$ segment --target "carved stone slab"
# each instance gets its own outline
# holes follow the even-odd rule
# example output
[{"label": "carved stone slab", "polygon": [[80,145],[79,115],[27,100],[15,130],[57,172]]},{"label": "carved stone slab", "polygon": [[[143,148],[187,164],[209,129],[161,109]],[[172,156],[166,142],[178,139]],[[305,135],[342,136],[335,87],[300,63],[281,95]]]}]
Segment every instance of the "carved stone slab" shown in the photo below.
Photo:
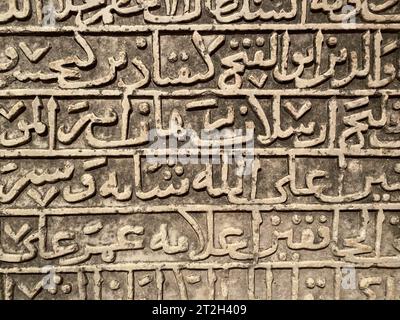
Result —
[{"label": "carved stone slab", "polygon": [[0,299],[400,299],[400,96],[400,0],[0,0]]}]

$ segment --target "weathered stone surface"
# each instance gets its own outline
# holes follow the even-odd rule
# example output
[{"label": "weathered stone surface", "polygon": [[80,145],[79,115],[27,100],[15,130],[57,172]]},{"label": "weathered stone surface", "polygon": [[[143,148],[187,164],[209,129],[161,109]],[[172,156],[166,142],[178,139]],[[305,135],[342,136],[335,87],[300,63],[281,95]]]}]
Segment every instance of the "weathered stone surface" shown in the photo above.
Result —
[{"label": "weathered stone surface", "polygon": [[400,157],[399,42],[400,3],[396,0],[235,0],[1,0],[0,11],[0,299],[398,299],[400,295]]}]

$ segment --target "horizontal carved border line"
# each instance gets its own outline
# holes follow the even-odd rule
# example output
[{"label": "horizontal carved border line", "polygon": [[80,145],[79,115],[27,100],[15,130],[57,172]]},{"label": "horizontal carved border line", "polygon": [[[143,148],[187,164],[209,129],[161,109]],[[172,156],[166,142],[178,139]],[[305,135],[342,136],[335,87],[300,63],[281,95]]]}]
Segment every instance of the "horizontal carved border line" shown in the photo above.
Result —
[{"label": "horizontal carved border line", "polygon": [[161,31],[251,31],[292,30],[301,31],[324,30],[348,31],[367,30],[400,30],[400,23],[385,24],[373,23],[357,23],[353,24],[333,23],[296,23],[292,24],[288,23],[284,24],[279,23],[261,24],[223,24],[219,25],[213,24],[188,24],[148,25],[135,25],[113,26],[92,26],[88,27],[66,26],[55,27],[33,26],[0,26],[0,34],[35,33],[71,33],[75,32],[96,33],[112,32],[127,33]]},{"label": "horizontal carved border line", "polygon": [[171,204],[165,205],[152,205],[146,204],[134,206],[90,207],[71,207],[49,208],[2,208],[0,212],[0,216],[47,216],[45,215],[58,216],[89,215],[110,215],[114,214],[127,215],[131,214],[156,213],[160,214],[167,213],[172,213],[180,211],[195,212],[205,212],[211,210],[221,212],[228,212],[235,211],[246,212],[250,214],[254,211],[302,211],[337,211],[382,210],[390,211],[395,210],[400,210],[400,203],[392,203],[388,202],[384,203],[367,203],[345,204],[277,204],[273,205],[257,204],[247,205],[249,204],[217,205],[207,205],[197,204],[195,211],[192,204],[186,204],[175,205]]},{"label": "horizontal carved border line", "polygon": [[[157,154],[157,150],[144,148],[142,149],[100,149],[96,150],[84,149],[60,149],[56,150],[42,149],[28,149],[0,150],[0,158],[30,157],[35,158],[55,158],[60,157],[64,158],[87,157],[97,157],[101,156],[114,157],[132,157],[136,155],[153,155]],[[337,157],[341,156],[354,157],[400,157],[400,149],[395,149],[391,150],[387,149],[373,149],[351,150],[342,150],[338,148],[324,148],[320,149],[300,148],[270,148],[256,148],[251,152],[255,156],[303,156],[308,157],[318,156]],[[168,155],[185,155],[192,150],[185,149],[181,151],[177,150],[169,150]],[[235,148],[236,153],[242,152],[244,156],[249,151],[245,149]],[[207,151],[201,151],[201,155],[207,155]],[[210,151],[209,155],[215,155],[215,151]],[[222,156],[223,151],[219,152]],[[200,156],[200,151],[197,150]]]},{"label": "horizontal carved border line", "polygon": [[[85,272],[104,271],[130,271],[153,270],[188,269],[204,270],[211,269],[247,269],[251,267],[258,269],[265,269],[270,268],[274,269],[313,268],[339,268],[349,266],[348,262],[340,261],[326,260],[324,261],[287,261],[265,262],[260,262],[255,265],[251,262],[248,263],[244,262],[220,263],[210,262],[183,263],[179,262],[149,262],[139,263],[141,262],[114,264],[103,264],[76,266],[54,266],[54,271],[58,273],[75,273],[81,271]],[[31,273],[43,274],[43,268],[39,267],[27,267],[25,268],[0,268],[0,273],[11,274],[33,274]],[[390,265],[383,263],[377,263],[375,266],[379,267],[398,268],[400,260],[395,264]],[[357,263],[356,268],[370,268],[372,263]]]},{"label": "horizontal carved border line", "polygon": [[[141,96],[146,97],[181,97],[197,95],[212,94],[229,97],[252,95],[259,96],[317,96],[341,96],[345,97],[350,96],[379,96],[383,94],[391,96],[400,96],[400,89],[309,89],[233,89],[227,90],[207,88],[201,89],[183,89],[161,88],[159,89],[145,89],[135,90],[129,97]],[[90,98],[109,97],[121,97],[125,94],[123,90],[113,89],[109,90],[105,89],[18,89],[7,89],[5,90],[0,90],[0,98],[21,97],[35,97],[39,96],[50,97],[86,97]]]}]

